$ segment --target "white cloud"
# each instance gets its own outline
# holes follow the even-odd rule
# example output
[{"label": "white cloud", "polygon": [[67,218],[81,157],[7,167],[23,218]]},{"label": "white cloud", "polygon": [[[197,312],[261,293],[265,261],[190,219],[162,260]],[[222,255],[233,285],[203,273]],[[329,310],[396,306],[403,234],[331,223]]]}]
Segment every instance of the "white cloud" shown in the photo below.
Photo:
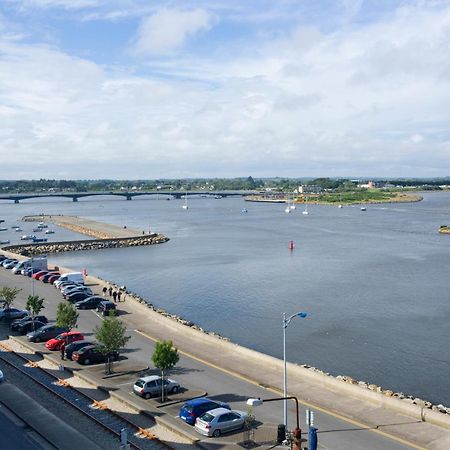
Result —
[{"label": "white cloud", "polygon": [[[142,42],[146,65],[139,65],[140,58],[135,58],[136,73],[127,65],[108,66],[72,56],[54,47],[0,39],[0,152],[2,159],[0,178],[39,177],[96,178],[100,177],[137,178],[199,176],[271,175],[296,176],[332,175],[438,176],[450,166],[449,121],[450,84],[445,74],[450,72],[450,48],[447,37],[450,26],[450,7],[433,11],[425,7],[401,9],[381,21],[326,33],[313,26],[299,26],[283,34],[283,38],[240,41],[241,46],[228,49],[216,48],[205,58],[192,52],[152,57],[155,53],[179,48],[193,35],[209,29],[216,19],[207,13],[187,17],[178,11],[166,10],[150,17],[150,26],[135,39],[138,46],[142,37],[155,36],[147,48]],[[175,37],[168,37],[166,31],[174,31]]]},{"label": "white cloud", "polygon": [[134,41],[134,51],[139,54],[163,54],[178,49],[183,46],[187,39],[201,32],[207,31],[213,26],[214,17],[204,9],[183,10],[169,9],[162,9],[142,21]]}]

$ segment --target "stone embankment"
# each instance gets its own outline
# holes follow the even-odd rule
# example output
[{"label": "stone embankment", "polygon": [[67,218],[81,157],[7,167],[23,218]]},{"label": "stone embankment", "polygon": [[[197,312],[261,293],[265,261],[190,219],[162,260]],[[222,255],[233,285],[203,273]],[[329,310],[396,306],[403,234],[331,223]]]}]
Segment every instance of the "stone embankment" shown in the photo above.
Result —
[{"label": "stone embankment", "polygon": [[131,237],[123,238],[101,239],[73,241],[65,241],[48,243],[22,244],[3,247],[4,250],[25,256],[66,252],[89,250],[93,250],[129,247],[160,244],[168,241],[170,239],[161,234],[154,233],[154,234]]}]

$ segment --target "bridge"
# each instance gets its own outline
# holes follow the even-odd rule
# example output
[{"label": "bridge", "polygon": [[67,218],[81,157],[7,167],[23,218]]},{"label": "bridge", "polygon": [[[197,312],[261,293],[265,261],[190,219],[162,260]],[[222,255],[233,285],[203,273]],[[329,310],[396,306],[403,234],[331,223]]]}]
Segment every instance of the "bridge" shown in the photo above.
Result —
[{"label": "bridge", "polygon": [[0,195],[0,200],[10,200],[17,204],[22,200],[40,198],[71,198],[73,202],[77,202],[79,198],[98,196],[114,196],[123,197],[127,200],[131,200],[135,197],[142,196],[165,196],[178,199],[188,196],[212,197],[219,198],[234,196],[240,196],[253,195],[259,193],[259,191],[184,191],[180,190],[176,191],[170,190],[156,190],[152,191],[96,191],[74,192],[19,193],[15,194]]}]

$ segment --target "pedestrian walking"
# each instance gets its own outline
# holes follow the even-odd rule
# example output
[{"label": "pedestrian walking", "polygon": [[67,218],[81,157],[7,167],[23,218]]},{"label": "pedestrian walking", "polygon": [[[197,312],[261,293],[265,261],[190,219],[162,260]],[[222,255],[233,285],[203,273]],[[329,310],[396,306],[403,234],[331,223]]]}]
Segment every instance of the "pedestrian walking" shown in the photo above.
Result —
[{"label": "pedestrian walking", "polygon": [[103,296],[104,297],[105,297],[107,292],[107,288],[105,285],[102,290]]},{"label": "pedestrian walking", "polygon": [[112,290],[113,292],[112,287],[111,285],[108,290],[110,298],[112,295]]},{"label": "pedestrian walking", "polygon": [[117,293],[115,290],[112,294],[112,295],[114,302],[116,302],[117,294]]},{"label": "pedestrian walking", "polygon": [[121,291],[118,291],[117,296],[118,302],[122,301],[121,300],[121,295],[122,295]]}]

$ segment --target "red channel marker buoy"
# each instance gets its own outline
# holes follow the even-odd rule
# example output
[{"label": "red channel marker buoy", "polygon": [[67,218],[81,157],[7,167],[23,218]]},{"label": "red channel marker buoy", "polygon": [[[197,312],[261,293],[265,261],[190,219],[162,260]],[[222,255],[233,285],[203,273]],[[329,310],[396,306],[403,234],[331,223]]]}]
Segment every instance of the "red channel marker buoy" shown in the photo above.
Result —
[{"label": "red channel marker buoy", "polygon": [[290,240],[289,245],[289,249],[292,250],[294,249],[294,244],[293,240]]}]

